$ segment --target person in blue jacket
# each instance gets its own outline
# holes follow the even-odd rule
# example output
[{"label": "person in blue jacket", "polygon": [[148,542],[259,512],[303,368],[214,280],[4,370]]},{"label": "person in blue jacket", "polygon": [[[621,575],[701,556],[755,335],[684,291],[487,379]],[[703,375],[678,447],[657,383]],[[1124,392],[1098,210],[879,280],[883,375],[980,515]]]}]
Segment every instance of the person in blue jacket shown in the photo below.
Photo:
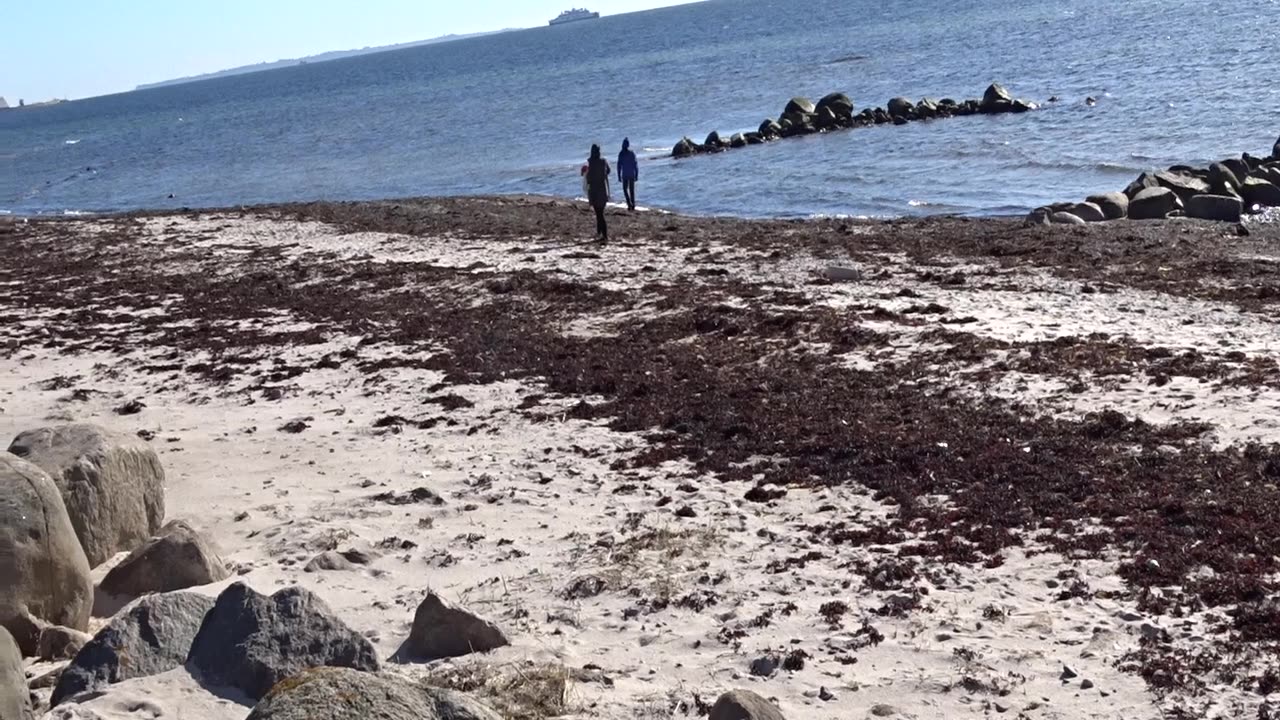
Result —
[{"label": "person in blue jacket", "polygon": [[623,188],[624,194],[629,210],[636,211],[636,205],[635,188],[639,172],[637,159],[635,153],[631,151],[629,139],[624,138],[621,151],[618,158],[617,165],[618,179]]}]

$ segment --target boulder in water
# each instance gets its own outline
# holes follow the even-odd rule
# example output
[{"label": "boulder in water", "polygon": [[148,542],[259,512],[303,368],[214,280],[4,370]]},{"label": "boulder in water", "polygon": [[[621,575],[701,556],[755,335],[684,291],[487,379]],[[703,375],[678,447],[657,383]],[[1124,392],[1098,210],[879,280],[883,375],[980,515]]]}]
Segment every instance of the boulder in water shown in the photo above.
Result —
[{"label": "boulder in water", "polygon": [[1271,157],[1272,160],[1280,160],[1280,139],[1277,139],[1276,143],[1273,146]]},{"label": "boulder in water", "polygon": [[1038,109],[1037,105],[1031,102],[1021,99],[1017,99],[1012,102],[1009,108],[1010,112],[1017,113],[1024,113]]},{"label": "boulder in water", "polygon": [[1161,187],[1145,188],[1131,199],[1129,207],[1129,218],[1133,220],[1165,219],[1173,212],[1181,209],[1182,203],[1178,196],[1169,189]]},{"label": "boulder in water", "polygon": [[236,688],[255,700],[260,699],[277,683],[306,669],[327,666],[376,671],[380,666],[376,651],[368,639],[347,627],[319,597],[299,587],[286,588],[269,597],[257,593],[242,583],[235,583],[225,590],[205,617],[193,642],[186,665],[209,686]]},{"label": "boulder in water", "polygon": [[836,118],[846,120],[853,117],[854,111],[854,103],[846,94],[840,93],[831,93],[821,99],[816,107],[816,111],[820,112],[824,109],[830,109]]},{"label": "boulder in water", "polygon": [[1086,201],[1100,207],[1106,220],[1116,220],[1128,217],[1129,197],[1123,193],[1116,192],[1090,196]]},{"label": "boulder in water", "polygon": [[817,108],[809,99],[802,97],[794,97],[787,104],[783,112],[783,117],[794,114],[811,115],[816,113]]},{"label": "boulder in water", "polygon": [[723,148],[724,143],[718,131],[711,131],[704,141],[703,146],[709,150],[715,150]]},{"label": "boulder in water", "polygon": [[1240,222],[1243,211],[1243,202],[1237,197],[1204,194],[1192,197],[1186,204],[1186,217],[1224,222]]},{"label": "boulder in water", "polygon": [[128,606],[118,614],[83,647],[63,672],[53,692],[51,704],[56,706],[80,693],[100,690],[106,686],[134,678],[150,676],[169,671],[183,665],[205,615],[214,605],[214,598],[189,591],[150,595]]},{"label": "boulder in water", "polygon": [[776,121],[771,119],[767,119],[761,123],[758,131],[761,136],[767,139],[779,138],[782,134],[782,126]]},{"label": "boulder in water", "polygon": [[672,157],[679,158],[688,157],[698,153],[698,146],[689,137],[683,137],[674,147],[672,153]]},{"label": "boulder in water", "polygon": [[149,445],[135,437],[113,433],[95,425],[74,424],[38,429],[22,433],[10,444],[9,451],[40,467],[52,477],[62,495],[68,514],[91,567],[95,567],[120,552],[132,550],[159,530],[164,516],[164,472],[157,454]]},{"label": "boulder in water", "polygon": [[88,562],[68,516],[61,494],[53,479],[38,467],[8,453],[0,453],[0,625],[8,630],[24,656],[38,655],[42,622],[82,631],[87,629],[93,602],[93,589]]},{"label": "boulder in water", "polygon": [[823,130],[828,130],[836,127],[840,124],[840,120],[831,108],[825,107],[819,110],[814,121],[816,127]]},{"label": "boulder in water", "polygon": [[730,138],[728,146],[735,149],[744,147],[748,145],[745,135],[742,133],[736,133]]},{"label": "boulder in water", "polygon": [[993,83],[986,90],[979,106],[980,111],[989,114],[1009,111],[1013,103],[1013,99],[1010,93],[1001,85],[997,83]]},{"label": "boulder in water", "polygon": [[889,101],[887,107],[888,115],[893,119],[902,118],[909,120],[915,118],[915,106],[907,99],[903,97],[895,97]]}]

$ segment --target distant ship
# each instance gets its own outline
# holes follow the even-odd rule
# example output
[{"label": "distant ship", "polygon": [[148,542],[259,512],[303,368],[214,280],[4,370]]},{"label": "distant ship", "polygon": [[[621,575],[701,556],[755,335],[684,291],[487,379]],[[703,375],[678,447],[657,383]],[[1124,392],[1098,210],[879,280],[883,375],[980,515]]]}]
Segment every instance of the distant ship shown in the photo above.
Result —
[{"label": "distant ship", "polygon": [[562,12],[556,19],[549,21],[549,25],[555,25],[600,18],[600,13],[580,8],[576,8]]}]

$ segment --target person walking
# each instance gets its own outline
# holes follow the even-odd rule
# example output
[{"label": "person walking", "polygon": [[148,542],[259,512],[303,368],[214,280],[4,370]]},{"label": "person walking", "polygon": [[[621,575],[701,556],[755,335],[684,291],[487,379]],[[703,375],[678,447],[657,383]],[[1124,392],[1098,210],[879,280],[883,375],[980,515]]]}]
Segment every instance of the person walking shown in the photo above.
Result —
[{"label": "person walking", "polygon": [[624,138],[617,163],[618,179],[623,189],[628,209],[634,212],[636,208],[636,201],[635,194],[639,171],[636,155],[630,148],[629,138]]},{"label": "person walking", "polygon": [[600,147],[593,144],[587,166],[586,180],[588,201],[595,212],[597,225],[597,240],[608,241],[608,230],[605,215],[605,208],[610,199],[610,190],[609,183],[612,172],[608,163],[601,155]]}]

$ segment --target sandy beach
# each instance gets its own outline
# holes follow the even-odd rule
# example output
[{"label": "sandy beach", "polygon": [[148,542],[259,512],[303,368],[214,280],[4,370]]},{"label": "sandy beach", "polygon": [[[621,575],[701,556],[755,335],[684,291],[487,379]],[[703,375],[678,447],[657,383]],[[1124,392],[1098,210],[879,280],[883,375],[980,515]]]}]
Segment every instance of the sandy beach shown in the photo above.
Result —
[{"label": "sandy beach", "polygon": [[[1029,227],[1007,220],[754,221],[613,212],[610,245],[585,241],[594,225],[585,204],[532,197],[315,204],[19,223],[0,237],[0,428],[9,434],[61,422],[90,422],[147,439],[165,463],[168,519],[185,519],[218,543],[234,577],[198,590],[213,596],[234,580],[268,593],[296,584],[313,591],[389,659],[408,635],[415,608],[430,589],[500,624],[513,643],[495,652],[428,664],[388,664],[391,672],[476,693],[509,718],[699,718],[723,691],[744,687],[774,700],[787,718],[1265,718],[1267,694],[1280,691],[1280,610],[1273,602],[1280,563],[1280,331],[1280,227],[1177,221]],[[49,717],[243,719],[250,705],[208,693],[182,670],[122,683]],[[371,561],[341,570],[307,569],[319,553],[359,550]]]}]

